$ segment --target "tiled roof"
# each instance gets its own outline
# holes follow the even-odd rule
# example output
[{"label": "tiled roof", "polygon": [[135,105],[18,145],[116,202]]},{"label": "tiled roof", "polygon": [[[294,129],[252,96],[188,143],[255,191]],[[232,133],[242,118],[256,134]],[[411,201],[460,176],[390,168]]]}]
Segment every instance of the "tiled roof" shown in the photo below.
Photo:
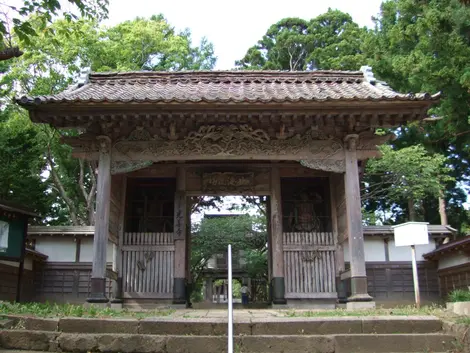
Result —
[{"label": "tiled roof", "polygon": [[16,101],[22,105],[34,105],[48,103],[87,103],[110,102],[126,103],[130,102],[173,103],[197,103],[201,102],[220,103],[261,103],[315,101],[319,102],[330,101],[433,101],[438,100],[440,94],[432,95],[426,93],[410,94],[402,94],[394,91],[384,83],[376,80],[368,69],[361,71],[311,71],[295,72],[273,71],[212,71],[180,72],[136,72],[114,73],[93,73],[88,75],[82,83],[72,86],[65,91],[55,95],[34,97],[24,96]]},{"label": "tiled roof", "polygon": [[[364,226],[363,231],[365,236],[373,236],[382,235],[387,236],[395,234],[392,226],[388,225],[382,225],[380,226]],[[441,225],[428,225],[428,231],[429,235],[434,236],[446,236],[451,235],[457,232],[456,229],[449,226]]]},{"label": "tiled roof", "polygon": [[430,252],[423,255],[424,258],[431,260],[437,259],[446,254],[459,251],[459,250],[470,249],[470,236],[466,236],[461,238],[442,245],[436,249]]}]

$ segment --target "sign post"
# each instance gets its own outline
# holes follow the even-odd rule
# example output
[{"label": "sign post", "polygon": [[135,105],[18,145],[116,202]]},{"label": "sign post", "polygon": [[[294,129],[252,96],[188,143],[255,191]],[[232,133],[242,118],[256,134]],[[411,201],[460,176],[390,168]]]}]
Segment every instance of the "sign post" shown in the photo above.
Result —
[{"label": "sign post", "polygon": [[424,245],[429,243],[429,238],[427,225],[429,224],[425,222],[407,222],[397,226],[393,226],[394,234],[395,246],[411,246],[413,280],[414,284],[415,300],[417,308],[420,308],[420,302],[419,281],[417,268],[416,253],[415,245]]},{"label": "sign post", "polygon": [[231,245],[228,245],[228,297],[227,295],[228,301],[228,353],[233,353],[233,303],[232,294],[233,296],[232,289],[232,252]]}]

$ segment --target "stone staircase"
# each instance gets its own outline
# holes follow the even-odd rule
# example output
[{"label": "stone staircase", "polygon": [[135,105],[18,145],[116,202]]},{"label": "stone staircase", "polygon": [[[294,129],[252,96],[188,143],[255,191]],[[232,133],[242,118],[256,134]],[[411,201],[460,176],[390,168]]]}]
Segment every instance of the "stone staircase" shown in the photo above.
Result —
[{"label": "stone staircase", "polygon": [[[75,318],[47,319],[11,317],[9,323],[0,332],[0,351],[21,350],[51,352],[119,352],[124,353],[139,352],[178,353],[221,353],[227,351],[227,326],[226,317],[219,318],[169,318],[163,317],[139,319],[97,319]],[[427,316],[423,317],[345,317],[323,318],[267,318],[235,319],[234,328],[234,353],[376,353],[405,352],[414,353],[455,351],[457,344],[454,337],[443,332],[443,323],[438,318]]]}]

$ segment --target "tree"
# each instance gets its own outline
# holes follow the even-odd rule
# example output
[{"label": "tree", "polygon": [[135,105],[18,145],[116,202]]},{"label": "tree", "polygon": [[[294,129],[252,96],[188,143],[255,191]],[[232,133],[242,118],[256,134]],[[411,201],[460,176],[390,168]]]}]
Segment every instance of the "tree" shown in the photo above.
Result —
[{"label": "tree", "polygon": [[[41,0],[37,1],[23,0],[20,6],[13,5],[4,3],[0,4],[0,10],[3,16],[0,19],[0,33],[2,37],[2,41],[0,44],[0,60],[5,60],[20,56],[24,53],[20,49],[20,45],[29,44],[32,38],[39,35],[46,35],[51,38],[57,34],[55,27],[47,25],[52,21],[54,16],[62,16],[69,24],[78,19],[77,11],[82,17],[99,20],[107,17],[107,13],[108,0],[69,0],[65,2]],[[65,34],[69,34],[73,31],[67,28],[63,28]],[[14,39],[15,35],[17,39],[16,44]],[[72,8],[67,8],[70,4]]]},{"label": "tree", "polygon": [[216,59],[213,52],[213,47],[204,37],[199,47],[192,47],[191,34],[189,30],[178,33],[169,24],[161,14],[148,19],[139,18],[121,23],[114,27],[102,30],[99,36],[98,43],[94,47],[95,52],[91,59],[91,68],[95,71],[131,71],[140,70],[163,71],[198,70],[209,70],[214,67]]},{"label": "tree", "polygon": [[370,202],[382,198],[389,201],[389,209],[393,208],[393,204],[405,203],[408,207],[408,220],[412,221],[416,221],[418,217],[424,215],[424,200],[428,197],[438,198],[442,193],[446,183],[454,179],[448,175],[449,168],[445,166],[446,159],[443,155],[435,154],[431,155],[425,150],[423,146],[417,145],[399,149],[394,149],[388,145],[384,145],[379,148],[383,157],[371,160],[367,163],[367,177],[365,181],[365,189],[363,195],[366,202]]},{"label": "tree", "polygon": [[29,120],[25,113],[18,110],[13,110],[10,108],[0,113],[0,166],[0,199],[15,202],[28,207],[43,216],[47,214],[52,203],[48,196],[50,186],[48,182],[43,180],[42,173],[45,165],[45,161],[42,155],[42,149],[39,137],[39,130]]},{"label": "tree", "polygon": [[191,251],[191,271],[193,283],[197,283],[201,281],[201,275],[211,257],[217,254],[226,253],[228,245],[231,244],[233,253],[240,250],[254,250],[266,252],[267,234],[265,222],[263,223],[259,217],[247,215],[235,215],[231,216],[208,218],[204,218],[200,224],[196,224],[192,230]]},{"label": "tree", "polygon": [[308,32],[308,22],[298,18],[286,18],[272,25],[257,45],[249,49],[244,58],[236,62],[236,66],[246,69],[261,69],[284,70],[303,70],[306,66],[306,60],[310,51],[310,46]]},{"label": "tree", "polygon": [[[56,34],[53,38],[45,33],[39,32],[25,44],[25,53],[22,57],[9,62],[5,67],[0,83],[2,100],[7,106],[11,105],[11,94],[19,91],[23,94],[36,95],[45,95],[58,93],[68,87],[79,74],[82,68],[91,67],[94,71],[151,69],[156,70],[187,70],[210,69],[216,63],[211,44],[205,41],[198,47],[192,47],[189,30],[179,33],[174,30],[162,16],[154,16],[149,19],[136,19],[110,28],[100,27],[96,21],[78,20],[71,23],[65,20],[55,21],[51,26]],[[49,194],[50,204],[54,204],[47,213],[49,224],[93,225],[96,184],[96,166],[88,161],[72,158],[70,147],[60,143],[61,136],[78,134],[73,130],[55,130],[48,126],[40,125],[37,129],[39,146],[42,150],[43,166],[50,190]],[[73,27],[70,35],[64,30]],[[203,200],[204,204],[212,200]]]},{"label": "tree", "polygon": [[329,69],[356,70],[366,61],[360,49],[362,39],[367,30],[361,28],[352,20],[351,16],[340,11],[330,9],[325,13],[309,21],[296,18],[286,18],[271,26],[265,35],[255,46],[248,49],[245,57],[235,63],[238,68],[245,69],[255,69],[296,70]]},{"label": "tree", "polygon": [[[463,204],[466,200],[466,194],[460,186],[468,183],[469,154],[470,72],[468,61],[470,54],[470,8],[463,5],[457,0],[432,0],[428,1],[412,0],[390,0],[383,3],[380,14],[376,20],[376,27],[364,40],[363,51],[377,76],[387,82],[396,90],[403,92],[442,92],[441,103],[428,113],[441,119],[431,124],[410,124],[399,130],[399,138],[392,144],[397,148],[418,144],[424,145],[427,150],[445,156],[447,165],[452,167],[449,173],[455,180],[447,183],[444,196],[449,217],[449,223],[457,225],[467,222],[467,214],[463,210]],[[427,220],[432,222],[436,215],[429,214]],[[428,203],[433,200],[424,200]]]}]

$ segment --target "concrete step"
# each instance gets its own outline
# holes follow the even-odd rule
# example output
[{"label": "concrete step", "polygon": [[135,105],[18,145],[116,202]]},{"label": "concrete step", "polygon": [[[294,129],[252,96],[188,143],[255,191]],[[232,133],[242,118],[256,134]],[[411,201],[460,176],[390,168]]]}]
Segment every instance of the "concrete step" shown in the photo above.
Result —
[{"label": "concrete step", "polygon": [[[282,317],[268,318],[239,319],[234,321],[234,335],[278,335],[282,336],[293,335],[359,334],[435,333],[442,331],[442,322],[437,318],[429,316],[408,317],[334,317],[312,318],[287,318]],[[72,318],[48,319],[15,317],[13,327],[36,331],[58,331],[66,333],[111,333],[168,335],[227,335],[227,324],[226,317],[216,318],[167,318],[163,317],[139,319],[106,319]]]},{"label": "concrete step", "polygon": [[[67,333],[40,331],[16,330],[2,330],[0,334],[0,347],[3,349],[56,352],[72,352],[76,353],[87,352],[132,353],[137,352],[148,353],[153,352],[160,353],[219,353],[227,351],[227,336],[158,335],[132,334],[109,334]],[[453,336],[437,333],[427,334],[350,334],[328,335],[293,335],[289,336],[267,335],[239,336],[234,338],[234,351],[238,353],[309,353],[313,352],[322,353],[394,353],[445,352],[455,348]]]}]

